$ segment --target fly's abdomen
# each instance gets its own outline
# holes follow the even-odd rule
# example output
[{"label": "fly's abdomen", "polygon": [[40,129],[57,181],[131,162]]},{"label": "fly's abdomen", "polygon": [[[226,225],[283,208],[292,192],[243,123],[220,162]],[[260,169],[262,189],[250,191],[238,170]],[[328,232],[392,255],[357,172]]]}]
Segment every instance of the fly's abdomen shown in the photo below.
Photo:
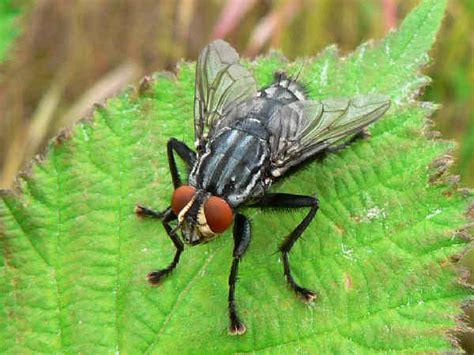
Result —
[{"label": "fly's abdomen", "polygon": [[233,126],[223,128],[212,137],[191,173],[189,183],[214,195],[226,198],[233,207],[235,207],[245,201],[255,186],[261,183],[263,169],[269,158],[269,152],[266,131],[258,121],[250,119],[238,122]]},{"label": "fly's abdomen", "polygon": [[222,120],[222,125],[228,124],[228,122],[232,122],[245,120],[250,117],[256,119],[261,122],[262,125],[266,127],[268,121],[272,115],[282,107],[293,102],[305,100],[306,93],[304,88],[299,83],[284,74],[280,73],[275,75],[275,82],[271,85],[259,91],[256,96],[249,100],[244,102],[230,111],[229,116],[225,119]]},{"label": "fly's abdomen", "polygon": [[289,77],[284,73],[279,72],[275,74],[275,80],[273,84],[268,87],[263,89],[259,91],[258,96],[270,99],[275,101],[283,105],[296,101],[301,101],[306,99],[306,91],[304,87],[295,80]]}]

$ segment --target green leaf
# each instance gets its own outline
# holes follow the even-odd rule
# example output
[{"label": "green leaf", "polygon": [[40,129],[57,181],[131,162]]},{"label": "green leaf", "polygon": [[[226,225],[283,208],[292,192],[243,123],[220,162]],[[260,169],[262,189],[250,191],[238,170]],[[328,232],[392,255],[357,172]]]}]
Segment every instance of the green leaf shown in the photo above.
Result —
[{"label": "green leaf", "polygon": [[372,139],[359,142],[342,152],[310,165],[274,188],[274,190],[319,196],[322,208],[301,241],[292,249],[291,260],[297,281],[320,292],[318,300],[311,307],[302,303],[286,288],[278,255],[274,254],[280,240],[302,219],[306,212],[264,214],[259,211],[247,210],[253,221],[253,241],[241,265],[237,294],[238,307],[249,331],[241,337],[227,336],[227,280],[231,262],[232,238],[228,232],[211,244],[187,249],[177,270],[160,287],[151,288],[144,279],[147,272],[167,265],[175,251],[159,221],[138,219],[133,213],[136,202],[161,210],[168,205],[172,189],[165,151],[165,143],[171,136],[193,144],[193,96],[194,64],[181,63],[177,78],[159,74],[136,91],[129,90],[96,110],[92,119],[76,125],[72,131],[52,143],[44,158],[33,164],[29,173],[21,177],[16,192],[3,191],[0,203],[0,352],[135,353],[247,352],[280,353],[308,352],[451,351],[454,346],[448,332],[460,326],[455,319],[469,292],[459,284],[450,258],[464,250],[466,242],[456,234],[466,223],[464,215],[470,197],[460,195],[442,176],[447,158],[442,158],[453,145],[425,137],[426,119],[435,107],[412,100],[429,80],[418,72],[426,62],[445,9],[446,1],[426,0],[406,18],[399,32],[393,33],[380,43],[363,45],[346,58],[340,59],[332,46],[317,58],[289,64],[276,54],[248,64],[261,85],[270,83],[273,70],[301,71],[313,97],[318,98],[376,92],[390,95],[394,102],[387,116],[371,128]]},{"label": "green leaf", "polygon": [[4,60],[12,42],[17,36],[19,32],[17,24],[19,13],[20,15],[20,6],[14,4],[12,0],[2,0],[0,3],[0,63]]}]

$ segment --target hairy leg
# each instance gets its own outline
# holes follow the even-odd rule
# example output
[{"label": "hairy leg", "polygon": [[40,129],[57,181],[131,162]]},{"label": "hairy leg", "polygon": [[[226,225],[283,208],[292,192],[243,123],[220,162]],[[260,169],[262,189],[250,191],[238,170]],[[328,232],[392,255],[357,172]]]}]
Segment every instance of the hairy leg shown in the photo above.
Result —
[{"label": "hairy leg", "polygon": [[[179,262],[181,254],[184,250],[184,246],[178,235],[176,233],[171,227],[169,223],[177,218],[169,206],[164,212],[158,212],[137,204],[135,208],[135,212],[138,216],[156,218],[162,220],[163,225],[169,237],[172,241],[176,249],[175,255],[171,263],[165,268],[157,271],[151,272],[147,275],[147,278],[150,283],[154,285],[158,284],[162,279],[173,271]],[[174,154],[176,152],[179,157],[184,161],[188,169],[191,169],[195,162],[196,158],[196,153],[189,148],[186,144],[172,137],[167,144],[167,153],[170,171],[174,188],[181,186],[181,178],[180,178]]]},{"label": "hairy leg", "polygon": [[284,270],[284,274],[289,285],[298,295],[308,302],[312,301],[316,296],[315,292],[299,285],[293,278],[289,261],[289,254],[293,246],[314,218],[319,207],[319,202],[315,197],[280,193],[273,194],[268,194],[251,207],[269,208],[276,209],[310,208],[309,212],[290,234],[283,240],[279,247],[279,251],[282,253],[282,257]]},{"label": "hairy leg", "polygon": [[164,227],[169,237],[172,241],[176,249],[175,255],[172,261],[166,268],[151,272],[147,276],[148,281],[152,284],[155,285],[159,284],[161,280],[173,271],[179,262],[181,254],[184,250],[184,246],[182,242],[179,237],[171,227],[168,223],[176,219],[176,217],[170,207],[162,213],[153,211],[141,206],[137,206],[135,210],[138,216],[142,216],[161,219]]},{"label": "hairy leg", "polygon": [[251,229],[249,220],[244,216],[240,214],[236,214],[233,231],[234,242],[233,257],[230,275],[229,276],[229,289],[228,304],[230,324],[229,329],[229,334],[234,335],[240,335],[245,333],[246,329],[245,325],[240,319],[237,312],[235,298],[235,288],[238,276],[238,268],[240,260],[244,254],[248,247],[251,239]]},{"label": "hairy leg", "polygon": [[170,171],[173,183],[175,189],[182,184],[180,176],[177,167],[174,152],[176,152],[180,158],[184,161],[188,169],[192,168],[196,160],[196,153],[192,150],[184,143],[172,137],[167,144],[167,153]]}]

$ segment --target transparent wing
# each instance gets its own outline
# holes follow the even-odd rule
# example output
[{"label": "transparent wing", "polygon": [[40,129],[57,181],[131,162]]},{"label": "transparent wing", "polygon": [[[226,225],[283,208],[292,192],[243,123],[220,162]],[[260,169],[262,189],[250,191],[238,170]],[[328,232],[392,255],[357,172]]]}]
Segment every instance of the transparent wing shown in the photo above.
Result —
[{"label": "transparent wing", "polygon": [[221,40],[217,40],[212,42],[203,49],[198,59],[196,70],[194,112],[195,136],[195,143],[196,147],[201,147],[205,144],[208,134],[220,119],[233,107],[253,95],[257,92],[257,86],[255,80],[250,72],[238,63],[239,59],[239,54],[226,42]]},{"label": "transparent wing", "polygon": [[268,127],[272,134],[270,141],[272,152],[272,176],[279,176],[291,167],[313,156],[317,153],[337,143],[347,137],[358,132],[381,117],[388,109],[390,105],[390,100],[387,96],[375,95],[367,95],[365,96],[358,96],[351,99],[333,99],[321,101],[298,101],[284,106],[273,114],[268,123]]}]

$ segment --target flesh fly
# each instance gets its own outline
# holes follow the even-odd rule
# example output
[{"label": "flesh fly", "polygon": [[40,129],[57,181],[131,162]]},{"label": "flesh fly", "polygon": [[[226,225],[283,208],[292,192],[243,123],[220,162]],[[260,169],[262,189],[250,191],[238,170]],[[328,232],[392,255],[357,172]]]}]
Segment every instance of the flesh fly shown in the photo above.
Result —
[{"label": "flesh fly", "polygon": [[[238,210],[243,206],[265,209],[280,209],[284,210],[308,208],[308,212],[301,222],[285,237],[279,246],[282,258],[284,275],[288,284],[304,301],[311,302],[316,296],[315,292],[298,284],[292,276],[288,255],[292,247],[314,218],[319,207],[319,200],[312,196],[268,192],[273,182],[320,154],[333,153],[346,147],[363,135],[367,126],[382,117],[391,104],[389,98],[381,95],[363,95],[351,98],[320,100],[308,99],[304,87],[296,80],[282,73],[276,73],[274,82],[269,86],[258,90],[256,82],[249,70],[239,64],[239,56],[231,46],[222,40],[216,40],[203,49],[199,57],[196,68],[194,110],[195,151],[188,147],[185,143],[173,138],[168,141],[167,150],[170,172],[174,188],[170,206],[160,213],[139,205],[135,208],[138,215],[159,218],[176,248],[174,259],[166,268],[149,273],[147,278],[151,284],[157,284],[177,266],[185,244],[194,245],[208,242],[228,229],[233,224],[234,245],[229,282],[228,308],[230,323],[229,334],[244,334],[246,327],[238,315],[235,298],[235,292],[239,263],[250,243],[251,237],[251,226],[248,218]],[[175,155],[184,161],[190,173],[184,183],[181,178],[176,164]]]}]

